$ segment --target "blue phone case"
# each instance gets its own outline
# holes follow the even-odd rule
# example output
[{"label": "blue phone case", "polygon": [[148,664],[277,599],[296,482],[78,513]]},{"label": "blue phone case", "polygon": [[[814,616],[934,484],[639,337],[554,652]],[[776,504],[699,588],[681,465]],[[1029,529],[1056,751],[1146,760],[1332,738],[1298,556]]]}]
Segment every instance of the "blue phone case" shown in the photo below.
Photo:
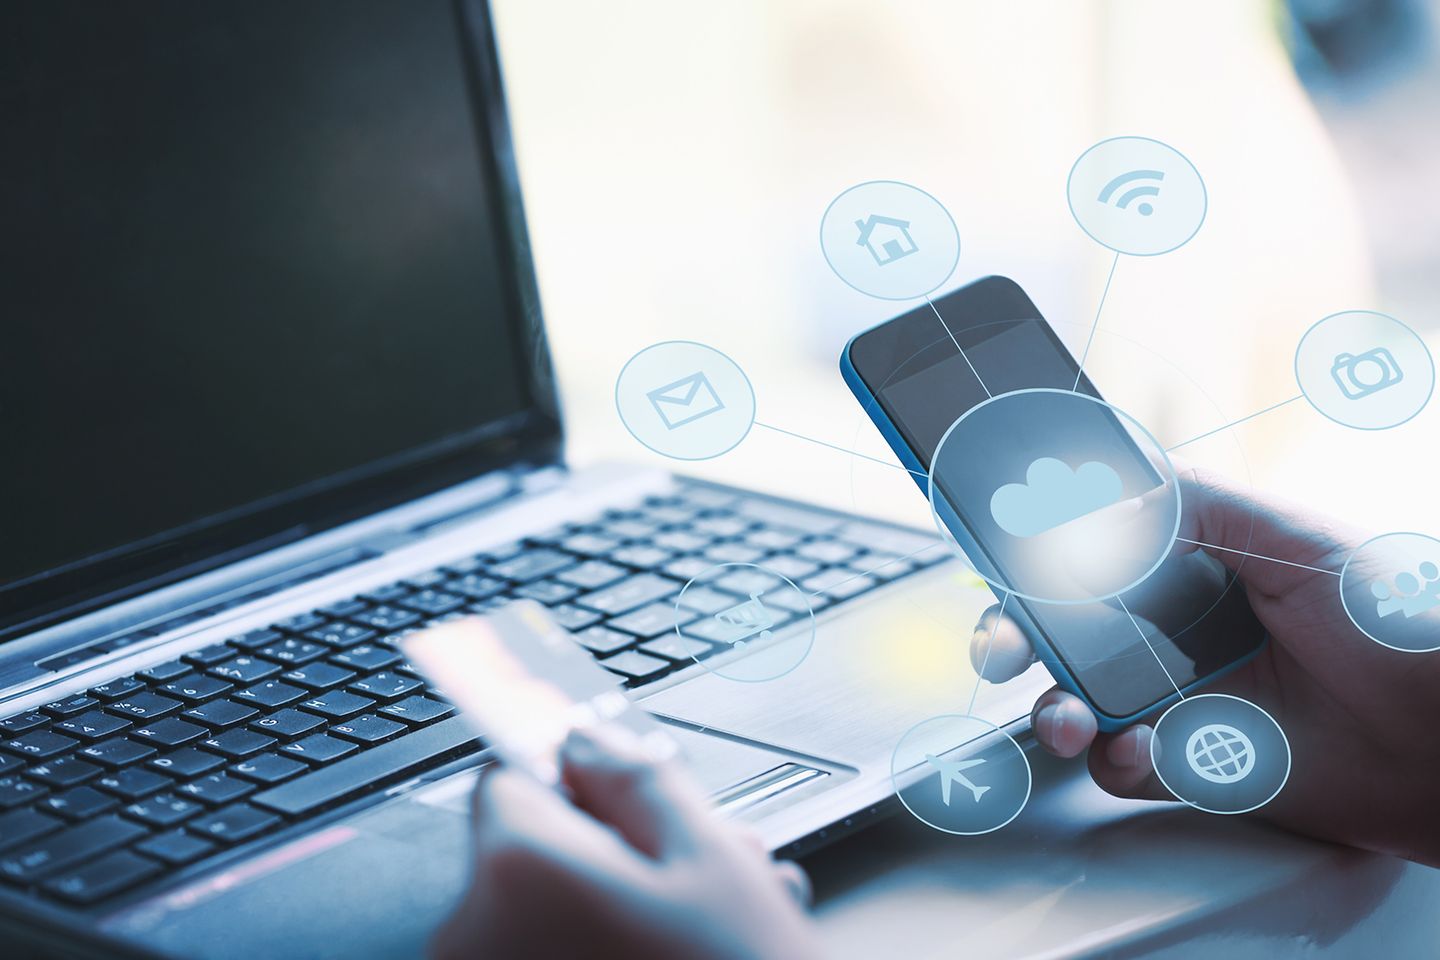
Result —
[{"label": "blue phone case", "polygon": [[[1187,694],[1240,667],[1264,649],[1265,643],[1258,644],[1256,649],[1219,670],[1184,687],[1181,692],[1172,693],[1139,712],[1126,716],[1117,716],[1100,709],[1084,691],[1062,658],[1031,618],[1022,602],[1007,604],[1006,613],[1032,642],[1040,659],[1060,687],[1074,694],[1087,704],[1095,715],[1100,730],[1113,733],[1144,718],[1162,711],[1182,698],[1181,693]],[[840,358],[840,369],[844,380],[904,467],[908,469],[924,495],[928,498],[928,464],[922,464],[890,420],[855,368],[851,358],[851,346],[867,330],[848,340]],[[946,527],[969,558],[983,557],[984,553],[957,515],[947,511],[943,519]]]}]

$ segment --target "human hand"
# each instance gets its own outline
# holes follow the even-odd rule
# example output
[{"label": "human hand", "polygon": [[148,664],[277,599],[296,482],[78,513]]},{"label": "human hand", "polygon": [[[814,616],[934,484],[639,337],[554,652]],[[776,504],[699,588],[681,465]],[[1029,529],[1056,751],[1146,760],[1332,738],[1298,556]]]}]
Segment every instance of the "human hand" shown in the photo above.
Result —
[{"label": "human hand", "polygon": [[[1338,573],[1355,547],[1367,538],[1359,532],[1274,499],[1233,488],[1214,476],[1191,470],[1181,476],[1183,538],[1219,548],[1206,550],[1237,575],[1271,640],[1257,657],[1206,689],[1242,697],[1269,711],[1285,731],[1292,749],[1291,776],[1282,793],[1255,814],[1302,834],[1440,865],[1440,833],[1433,825],[1440,802],[1440,743],[1430,732],[1440,726],[1440,654],[1399,653],[1373,642],[1355,628],[1342,607],[1336,576],[1229,551],[1242,551]],[[1054,687],[1037,700],[1031,716],[1037,741],[1052,754],[1070,758],[1088,750],[1089,771],[1098,785],[1120,798],[1172,799],[1150,765],[1151,725],[1140,724],[1112,734],[1101,734],[1089,708],[1075,695]],[[979,668],[990,650],[984,677],[997,683],[1017,675],[1035,660],[1035,651],[1017,626],[991,608],[982,618],[972,640],[972,658]]]},{"label": "human hand", "polygon": [[795,863],[772,861],[756,837],[717,818],[695,784],[675,765],[648,760],[616,730],[574,731],[562,748],[562,776],[569,798],[514,770],[495,769],[482,777],[475,794],[474,866],[470,886],[431,946],[439,960],[518,956],[678,957],[719,960],[820,957],[815,933],[801,905],[809,899],[808,879]]}]

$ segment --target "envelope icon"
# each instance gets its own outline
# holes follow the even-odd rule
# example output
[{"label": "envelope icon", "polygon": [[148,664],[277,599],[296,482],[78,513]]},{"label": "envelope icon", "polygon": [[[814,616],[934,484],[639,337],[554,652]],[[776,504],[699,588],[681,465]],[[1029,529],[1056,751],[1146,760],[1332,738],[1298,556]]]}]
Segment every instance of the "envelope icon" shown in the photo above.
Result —
[{"label": "envelope icon", "polygon": [[697,372],[648,392],[647,396],[666,427],[672,430],[724,409],[724,405],[704,372]]}]

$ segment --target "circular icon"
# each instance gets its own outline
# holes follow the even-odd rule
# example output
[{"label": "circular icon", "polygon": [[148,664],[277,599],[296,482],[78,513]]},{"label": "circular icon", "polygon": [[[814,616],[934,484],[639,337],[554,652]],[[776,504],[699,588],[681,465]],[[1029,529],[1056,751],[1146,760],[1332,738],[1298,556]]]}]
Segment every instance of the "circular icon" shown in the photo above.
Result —
[{"label": "circular icon", "polygon": [[1249,738],[1240,730],[1226,724],[1208,724],[1195,731],[1191,736],[1186,747],[1187,758],[1193,771],[1209,782],[1220,784],[1236,783],[1245,778],[1254,768],[1254,747]]},{"label": "circular icon", "polygon": [[1155,726],[1150,748],[1152,763],[1161,782],[1177,798],[1198,809],[1217,814],[1242,814],[1261,807],[1276,796],[1287,781],[1291,765],[1290,747],[1282,729],[1269,713],[1245,699],[1223,694],[1204,694],[1183,699],[1166,710]]},{"label": "circular icon", "polygon": [[787,577],[754,563],[730,562],[711,566],[687,582],[675,599],[675,626],[679,656],[687,656],[721,678],[745,682],[761,682],[776,679],[796,669],[809,653],[815,639],[815,620],[809,596]]},{"label": "circular icon", "polygon": [[1206,214],[1208,202],[1205,186],[1197,170],[1184,155],[1166,144],[1149,138],[1129,136],[1103,140],[1083,152],[1072,168],[1066,185],[1071,212],[1080,227],[1096,241],[1118,253],[1148,257],[1169,252],[1187,243],[1198,231]]},{"label": "circular icon", "polygon": [[1434,390],[1435,371],[1432,357],[1424,342],[1406,325],[1387,315],[1366,311],[1348,311],[1327,316],[1309,329],[1299,342],[1295,358],[1295,373],[1299,386],[1309,403],[1325,417],[1352,428],[1372,430],[1387,429],[1409,421],[1426,406]]},{"label": "circular icon", "polygon": [[823,213],[820,230],[821,248],[829,266],[843,282],[862,293],[885,300],[906,300],[924,297],[949,279],[958,263],[961,242],[955,222],[943,205],[929,193],[905,183],[884,180],[861,183],[842,192]]},{"label": "circular icon", "polygon": [[1401,652],[1425,653],[1440,650],[1440,539],[1417,533],[1399,532],[1381,535],[1362,544],[1350,555],[1341,571],[1340,590],[1342,604],[1355,626],[1376,643]]},{"label": "circular icon", "polygon": [[1181,505],[1179,483],[1165,450],[1145,428],[1118,408],[1085,394],[1050,388],[1033,388],[995,396],[970,409],[949,427],[935,451],[929,475],[929,498],[937,526],[949,545],[970,536],[991,546],[987,552],[961,542],[957,555],[993,586],[1028,600],[1059,604],[1088,604],[1124,593],[1146,580],[1165,561],[1178,536]]},{"label": "circular icon", "polygon": [[892,786],[904,806],[920,821],[940,831],[960,835],[977,835],[995,831],[1015,820],[1028,801],[1032,784],[1030,764],[1016,741],[991,723],[970,715],[944,715],[925,720],[910,729],[898,742],[891,759]]},{"label": "circular icon", "polygon": [[638,441],[655,452],[680,460],[705,460],[724,454],[740,443],[754,424],[755,396],[749,380],[735,362],[715,348],[689,341],[667,341],[645,348],[631,358],[620,371],[615,390],[616,406],[623,424]]}]

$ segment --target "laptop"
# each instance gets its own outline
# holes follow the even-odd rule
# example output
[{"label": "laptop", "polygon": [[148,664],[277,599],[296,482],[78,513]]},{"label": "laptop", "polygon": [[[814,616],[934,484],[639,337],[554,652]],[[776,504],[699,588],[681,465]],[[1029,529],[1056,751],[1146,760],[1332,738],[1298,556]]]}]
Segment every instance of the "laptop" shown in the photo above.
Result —
[{"label": "laptop", "polygon": [[[415,956],[465,884],[469,792],[489,754],[481,737],[405,660],[398,643],[408,631],[524,598],[540,601],[628,694],[669,727],[722,815],[750,822],[778,855],[797,857],[894,809],[890,757],[902,732],[931,715],[964,712],[977,683],[966,656],[972,624],[992,599],[930,530],[908,529],[630,464],[569,469],[509,142],[491,19],[484,2],[397,0],[219,5],[157,0],[140,17],[126,4],[62,2],[15,8],[4,36],[6,248],[5,543],[0,574],[0,921],[8,950],[71,956]],[[715,563],[754,563],[779,572],[807,591],[816,616],[813,649],[796,670],[766,683],[736,683],[704,662],[763,653],[676,637],[673,599],[691,577]],[[1018,736],[1041,675],[982,694],[975,711]]]}]

